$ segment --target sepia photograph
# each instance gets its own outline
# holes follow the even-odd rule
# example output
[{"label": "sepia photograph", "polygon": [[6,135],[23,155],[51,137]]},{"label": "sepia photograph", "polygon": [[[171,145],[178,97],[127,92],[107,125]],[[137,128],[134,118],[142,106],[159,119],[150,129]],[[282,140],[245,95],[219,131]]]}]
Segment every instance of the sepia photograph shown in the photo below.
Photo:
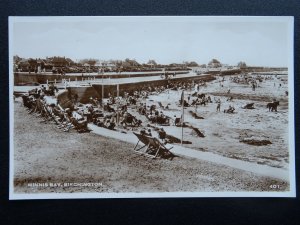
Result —
[{"label": "sepia photograph", "polygon": [[295,197],[294,76],[294,18],[286,16],[271,17],[221,16],[113,16],[88,17],[9,17],[9,68],[10,156],[9,199],[121,198],[194,197]]}]

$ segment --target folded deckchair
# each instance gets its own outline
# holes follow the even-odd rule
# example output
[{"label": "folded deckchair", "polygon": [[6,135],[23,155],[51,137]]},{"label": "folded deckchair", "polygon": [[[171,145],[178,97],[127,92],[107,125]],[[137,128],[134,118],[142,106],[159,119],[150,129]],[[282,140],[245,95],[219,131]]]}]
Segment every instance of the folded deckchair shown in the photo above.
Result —
[{"label": "folded deckchair", "polygon": [[[137,136],[138,140],[138,141],[135,147],[134,146],[134,151],[137,153],[144,154],[148,157],[155,158],[159,157],[166,158],[173,158],[175,155],[169,151],[174,147],[168,148],[156,138],[155,137],[151,137],[134,132],[133,133]],[[140,141],[143,145],[142,147],[138,146],[138,145]],[[143,149],[145,148],[145,150],[143,151],[139,151]]]}]

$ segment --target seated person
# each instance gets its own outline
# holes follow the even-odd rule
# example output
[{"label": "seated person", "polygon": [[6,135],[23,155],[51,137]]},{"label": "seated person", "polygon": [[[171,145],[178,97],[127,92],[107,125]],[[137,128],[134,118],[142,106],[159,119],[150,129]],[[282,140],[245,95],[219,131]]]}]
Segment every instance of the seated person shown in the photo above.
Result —
[{"label": "seated person", "polygon": [[166,133],[162,127],[158,132],[159,136],[160,139],[164,140],[166,137]]},{"label": "seated person", "polygon": [[145,129],[143,128],[140,132],[141,135],[146,136],[147,136]]},{"label": "seated person", "polygon": [[189,105],[187,101],[185,99],[184,101],[184,107],[188,107]]},{"label": "seated person", "polygon": [[233,106],[229,105],[229,107],[228,111],[233,113],[235,109]]},{"label": "seated person", "polygon": [[104,127],[104,123],[102,119],[98,118],[97,118],[95,122],[95,124],[99,127]]},{"label": "seated person", "polygon": [[107,128],[113,130],[114,129],[116,125],[115,122],[114,123],[111,119],[108,124]]}]

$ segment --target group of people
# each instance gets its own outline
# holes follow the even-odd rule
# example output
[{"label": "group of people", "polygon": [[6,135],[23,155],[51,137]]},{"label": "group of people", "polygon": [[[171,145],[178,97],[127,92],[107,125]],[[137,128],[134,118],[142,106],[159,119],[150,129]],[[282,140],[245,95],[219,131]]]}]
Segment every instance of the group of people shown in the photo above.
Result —
[{"label": "group of people", "polygon": [[166,80],[171,78],[172,76],[173,78],[176,77],[176,72],[170,73],[165,72],[163,75],[163,73],[159,76],[162,78],[166,79]]},{"label": "group of people", "polygon": [[[183,100],[184,107],[188,107],[200,105],[205,105],[213,102],[210,96],[206,94],[200,94],[200,87],[206,85],[205,81],[183,81],[169,80],[166,85],[155,86],[155,85],[144,86],[136,90],[124,92],[123,97],[116,97],[109,95],[105,103],[102,98],[91,98],[88,105],[78,104],[78,95],[70,92],[70,97],[74,106],[64,109],[59,106],[59,102],[56,104],[48,104],[43,96],[54,96],[58,89],[51,83],[48,85],[43,85],[33,90],[27,95],[22,96],[24,104],[28,109],[30,113],[37,113],[47,121],[53,120],[57,124],[57,128],[62,129],[66,132],[73,128],[80,132],[88,131],[87,124],[92,121],[97,126],[113,130],[119,125],[127,130],[130,127],[137,127],[143,135],[152,136],[151,129],[147,128],[140,118],[141,115],[147,119],[146,123],[154,123],[157,125],[170,125],[170,117],[166,116],[164,111],[159,109],[155,104],[147,105],[145,99],[151,95],[156,95],[171,90],[195,90],[194,94],[190,94]],[[221,111],[221,99],[214,98],[217,113]],[[224,113],[235,113],[235,108],[231,103],[228,109],[223,109]],[[167,134],[163,129],[158,132],[160,138],[163,140]],[[177,121],[177,125],[181,123],[180,118],[175,118],[175,126]],[[180,97],[179,105],[182,106],[182,100]],[[168,105],[166,107],[158,106],[162,109],[167,109]],[[79,115],[79,118],[75,117],[74,113]],[[235,79],[234,82],[240,82]],[[248,79],[249,83],[252,81]]]},{"label": "group of people", "polygon": [[[79,131],[87,130],[87,123],[92,122],[98,126],[113,130],[118,124],[127,130],[128,126],[135,127],[141,127],[143,122],[134,115],[134,109],[139,114],[146,117],[149,122],[161,125],[170,125],[170,118],[162,110],[158,110],[154,104],[148,106],[144,103],[146,98],[150,95],[154,94],[158,94],[168,90],[192,90],[195,86],[199,87],[206,84],[204,81],[181,81],[169,80],[166,85],[156,86],[155,85],[145,86],[137,90],[126,92],[124,92],[124,97],[116,97],[110,95],[105,103],[102,98],[90,98],[90,101],[88,105],[78,104],[78,94],[71,92],[68,88],[68,97],[71,103],[70,107],[64,109],[59,106],[60,102],[58,100],[56,104],[48,105],[43,96],[48,95],[53,96],[58,89],[51,82],[48,86],[44,85],[31,91],[30,96],[24,96],[23,100],[27,107],[29,107],[31,112],[39,112],[47,120],[53,120],[57,123],[57,127],[65,131],[69,131],[73,127],[80,127]],[[197,104],[204,104],[212,102],[210,96],[201,95],[192,100],[191,105],[190,102],[192,96],[188,95],[188,100],[184,100],[185,107]],[[74,113],[78,114],[81,119],[76,119],[73,115]],[[133,110],[133,114],[128,111],[128,106]],[[164,109],[168,108],[168,104],[167,107],[159,106]]]},{"label": "group of people", "polygon": [[[158,135],[158,138],[164,142],[166,141],[167,135],[166,131],[165,131],[162,127],[160,128],[155,129]],[[146,136],[150,137],[154,136],[152,134],[152,132],[150,128],[146,129],[147,128],[143,128],[140,130],[140,134]]]},{"label": "group of people", "polygon": [[[192,88],[192,82],[184,82],[170,81],[167,85],[155,86],[144,86],[139,89],[134,91],[124,92],[123,97],[115,97],[109,93],[108,99],[100,105],[98,99],[91,99],[90,102],[93,108],[102,108],[103,115],[99,116],[95,116],[94,110],[89,110],[89,117],[88,121],[92,121],[96,125],[110,129],[114,129],[118,123],[120,125],[126,129],[129,127],[141,127],[142,121],[128,111],[128,107],[135,111],[140,115],[145,116],[149,122],[158,124],[163,125],[170,125],[170,118],[164,114],[162,110],[158,110],[154,104],[146,106],[145,100],[149,95],[161,93],[169,89],[173,89]],[[166,107],[160,106],[164,108],[168,108],[168,104]]]},{"label": "group of people", "polygon": [[163,113],[163,111],[154,110],[156,111],[153,111],[155,112],[151,111],[145,114],[146,117],[150,122],[155,123],[162,125],[168,125],[170,124],[169,121],[170,118]]},{"label": "group of people", "polygon": [[102,106],[96,103],[99,102],[95,99],[91,100],[92,104],[88,104],[87,110],[85,108],[86,113],[81,112],[81,114],[85,114],[89,118],[88,121],[93,123],[100,127],[103,127],[112,130],[117,126],[117,124],[121,125],[123,128],[127,129],[128,126],[137,127],[141,125],[142,121],[138,120],[135,116],[128,112],[128,108],[127,106],[131,105],[135,105],[136,102],[131,101],[136,98],[132,96],[128,96],[126,100],[120,97],[118,99],[110,95],[106,102]]},{"label": "group of people", "polygon": [[29,90],[29,94],[30,94],[36,97],[43,96],[55,96],[55,92],[56,93],[58,92],[58,88],[52,83],[50,83],[46,85],[41,85],[41,86],[30,91]]},{"label": "group of people", "polygon": [[23,102],[24,106],[28,108],[28,113],[36,113],[38,116],[43,118],[43,122],[47,123],[48,121],[52,121],[57,124],[57,128],[62,129],[67,133],[71,128],[75,128],[79,132],[85,132],[90,130],[87,127],[87,121],[84,117],[76,118],[73,115],[73,107],[63,109],[60,105],[60,103],[57,98],[54,104],[53,98],[47,98],[53,100],[49,102],[45,99],[49,96],[54,96],[58,92],[58,88],[52,83],[50,83],[46,85],[41,85],[41,86],[30,91],[26,94],[22,95]]},{"label": "group of people", "polygon": [[[205,105],[209,103],[212,103],[211,97],[208,94],[207,96],[204,94],[199,94],[196,92],[193,94],[192,95],[192,96],[197,98],[193,99],[192,98],[191,106],[201,105]],[[188,104],[189,102],[191,97],[189,94],[188,99]],[[180,102],[179,100],[180,104],[182,104],[181,101]]]}]

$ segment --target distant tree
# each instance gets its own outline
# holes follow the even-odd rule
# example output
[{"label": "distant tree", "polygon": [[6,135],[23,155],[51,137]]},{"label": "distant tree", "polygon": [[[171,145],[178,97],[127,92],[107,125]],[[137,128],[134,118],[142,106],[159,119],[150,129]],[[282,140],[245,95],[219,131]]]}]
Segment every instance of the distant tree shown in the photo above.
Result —
[{"label": "distant tree", "polygon": [[69,65],[74,65],[76,63],[70,58],[66,58],[66,62],[67,61]]},{"label": "distant tree", "polygon": [[132,59],[126,58],[124,64],[123,62],[123,67],[124,65],[127,66],[131,67],[140,66],[140,64],[134,59]]},{"label": "distant tree", "polygon": [[221,62],[216,59],[212,59],[209,63],[209,64],[214,63],[219,63]]},{"label": "distant tree", "polygon": [[247,66],[245,62],[241,61],[240,61],[237,66],[242,69],[246,68]]},{"label": "distant tree", "polygon": [[157,64],[155,60],[149,60],[147,64],[150,65],[152,65],[156,66]]},{"label": "distant tree", "polygon": [[191,67],[198,67],[199,66],[198,63],[197,63],[194,61],[190,62],[188,62],[187,61],[186,66]]},{"label": "distant tree", "polygon": [[134,59],[133,58],[132,62],[134,66],[140,66],[141,64]]},{"label": "distant tree", "polygon": [[14,63],[18,64],[22,59],[22,58],[17,55],[13,56],[13,59]]},{"label": "distant tree", "polygon": [[131,59],[127,58],[122,62],[122,67],[125,68],[129,68],[131,65],[130,60]]},{"label": "distant tree", "polygon": [[212,59],[208,64],[208,66],[214,68],[220,67],[223,65],[220,63],[221,62],[216,59]]},{"label": "distant tree", "polygon": [[97,60],[93,59],[88,60],[87,62],[90,66],[94,66],[97,62]]}]

